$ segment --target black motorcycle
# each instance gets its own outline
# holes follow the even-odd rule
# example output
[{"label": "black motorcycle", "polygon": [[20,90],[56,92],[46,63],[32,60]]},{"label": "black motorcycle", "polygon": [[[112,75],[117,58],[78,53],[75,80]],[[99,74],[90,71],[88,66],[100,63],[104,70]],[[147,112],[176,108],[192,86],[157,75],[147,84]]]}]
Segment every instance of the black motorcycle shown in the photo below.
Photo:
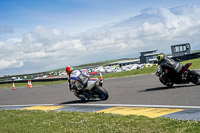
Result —
[{"label": "black motorcycle", "polygon": [[171,69],[163,68],[159,65],[157,69],[156,75],[158,76],[161,83],[169,87],[171,87],[175,84],[189,84],[191,82],[196,85],[199,85],[200,83],[200,74],[197,72],[193,70],[189,70],[189,67],[193,64],[191,63],[187,63],[182,69],[180,73],[178,74],[174,74],[176,73],[169,70]]}]

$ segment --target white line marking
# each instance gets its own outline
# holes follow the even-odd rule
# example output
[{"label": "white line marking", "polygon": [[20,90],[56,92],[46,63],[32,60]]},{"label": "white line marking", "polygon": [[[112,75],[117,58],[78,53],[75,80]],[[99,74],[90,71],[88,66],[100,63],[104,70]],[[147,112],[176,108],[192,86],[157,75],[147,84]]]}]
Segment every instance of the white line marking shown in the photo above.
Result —
[{"label": "white line marking", "polygon": [[72,105],[70,106],[113,106],[128,107],[148,107],[163,108],[179,108],[188,109],[195,108],[193,109],[197,108],[195,109],[200,109],[200,106],[186,106],[172,105],[144,105],[130,104],[63,104],[68,106]]},{"label": "white line marking", "polygon": [[0,107],[17,107],[32,106],[55,106],[59,105],[74,106],[102,106],[106,107],[111,106],[116,107],[114,106],[125,107],[145,107],[160,108],[174,108],[189,109],[200,109],[200,106],[187,106],[171,105],[145,105],[129,104],[29,104],[25,105],[0,105]]}]

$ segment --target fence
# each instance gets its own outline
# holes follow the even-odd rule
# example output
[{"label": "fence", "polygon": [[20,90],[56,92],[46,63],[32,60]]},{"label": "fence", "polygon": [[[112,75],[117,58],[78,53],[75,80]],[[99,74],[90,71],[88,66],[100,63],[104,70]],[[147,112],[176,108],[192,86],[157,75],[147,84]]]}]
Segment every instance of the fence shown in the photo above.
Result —
[{"label": "fence", "polygon": [[[44,79],[32,79],[31,82],[43,82],[56,81],[62,80],[66,80],[69,78],[48,78]],[[26,83],[29,81],[27,80],[17,80],[13,82],[17,83]],[[14,81],[10,80],[8,81],[1,81],[0,84],[4,84],[11,83]]]},{"label": "fence", "polygon": [[196,53],[188,54],[182,56],[172,57],[173,59],[180,62],[181,61],[183,61],[193,59],[200,58],[200,52]]}]

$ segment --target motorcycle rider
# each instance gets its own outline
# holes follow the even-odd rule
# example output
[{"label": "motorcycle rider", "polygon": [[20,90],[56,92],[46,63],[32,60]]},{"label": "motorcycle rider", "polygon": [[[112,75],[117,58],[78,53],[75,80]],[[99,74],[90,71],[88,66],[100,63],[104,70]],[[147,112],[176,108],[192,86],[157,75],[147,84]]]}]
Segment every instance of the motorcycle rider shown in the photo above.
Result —
[{"label": "motorcycle rider", "polygon": [[82,73],[80,70],[73,70],[75,69],[71,66],[67,66],[66,69],[66,73],[67,71],[69,85],[70,91],[77,92],[77,93],[81,93],[81,92],[87,85],[88,81],[90,78]]},{"label": "motorcycle rider", "polygon": [[158,65],[162,66],[160,67],[164,69],[167,68],[169,73],[167,74],[171,76],[169,77],[178,78],[179,81],[181,77],[181,71],[183,67],[184,66],[180,63],[176,61],[169,57],[165,56],[165,54],[161,53],[157,55]]}]

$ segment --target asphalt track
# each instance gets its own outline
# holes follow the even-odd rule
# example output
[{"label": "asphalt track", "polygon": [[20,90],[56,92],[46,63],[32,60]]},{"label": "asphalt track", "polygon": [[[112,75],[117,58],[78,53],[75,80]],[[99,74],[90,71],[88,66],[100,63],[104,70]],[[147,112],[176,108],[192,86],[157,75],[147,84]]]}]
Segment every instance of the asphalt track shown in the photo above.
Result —
[{"label": "asphalt track", "polygon": [[85,112],[100,112],[121,114],[128,115],[126,114],[144,115],[152,118],[159,117],[169,117],[187,120],[196,120],[200,121],[200,87],[192,84],[186,84],[176,85],[172,88],[166,87],[159,82],[158,78],[154,75],[140,75],[142,76],[137,76],[121,78],[107,79],[104,80],[104,88],[108,91],[109,95],[109,99],[105,101],[94,100],[86,102],[82,102],[71,93],[68,88],[66,83],[57,85],[41,86],[34,86],[33,82],[33,88],[23,87],[19,88],[16,86],[17,90],[12,90],[12,88],[0,89],[0,109],[28,109],[51,110],[80,111]]}]

